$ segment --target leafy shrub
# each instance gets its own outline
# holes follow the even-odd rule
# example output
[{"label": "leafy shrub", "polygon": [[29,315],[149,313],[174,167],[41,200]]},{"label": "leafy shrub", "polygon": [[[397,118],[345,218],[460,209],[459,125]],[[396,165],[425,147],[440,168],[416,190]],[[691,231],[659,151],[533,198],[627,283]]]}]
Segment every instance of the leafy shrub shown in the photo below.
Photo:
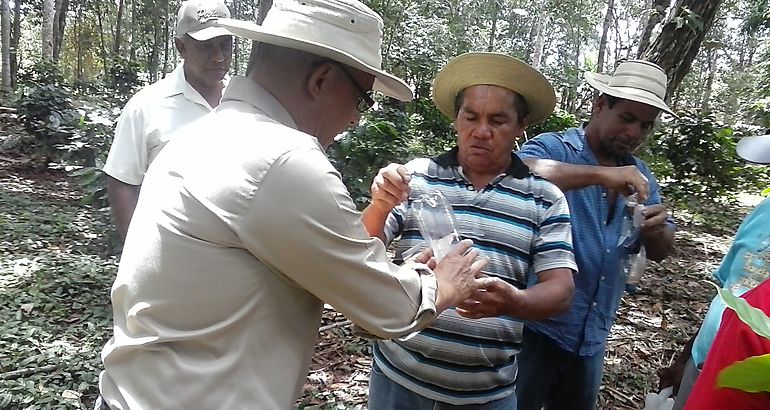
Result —
[{"label": "leafy shrub", "polygon": [[753,187],[767,178],[767,169],[763,167],[747,167],[736,153],[736,142],[744,135],[744,131],[728,127],[710,115],[700,116],[694,113],[682,113],[679,121],[670,127],[665,127],[656,133],[650,141],[648,160],[666,196],[676,201],[688,204],[693,200],[731,200],[735,191]]},{"label": "leafy shrub", "polygon": [[19,69],[17,77],[17,81],[20,85],[29,86],[51,84],[51,85],[64,86],[65,82],[64,77],[59,67],[59,65],[54,62],[40,59],[34,62],[30,66],[22,65]]},{"label": "leafy shrub", "polygon": [[139,75],[142,66],[137,62],[128,60],[122,57],[118,57],[113,62],[105,76],[105,86],[116,92],[114,96],[121,107],[135,92],[142,84]]},{"label": "leafy shrub", "polygon": [[25,87],[17,104],[19,117],[27,130],[36,138],[32,148],[47,158],[53,157],[56,151],[56,145],[65,142],[74,130],[74,125],[80,116],[74,108],[70,94],[65,88],[54,84],[39,84]]},{"label": "leafy shrub", "polygon": [[341,174],[342,178],[352,197],[359,206],[368,203],[369,188],[372,179],[378,170],[392,162],[402,162],[408,158],[409,153],[407,140],[405,136],[409,123],[407,115],[399,107],[395,107],[389,102],[381,105],[380,109],[368,112],[357,126],[340,137],[329,149],[329,158]]},{"label": "leafy shrub", "polygon": [[527,132],[531,138],[545,132],[553,132],[560,131],[578,126],[579,122],[576,116],[560,109],[556,109],[545,121],[529,128]]}]

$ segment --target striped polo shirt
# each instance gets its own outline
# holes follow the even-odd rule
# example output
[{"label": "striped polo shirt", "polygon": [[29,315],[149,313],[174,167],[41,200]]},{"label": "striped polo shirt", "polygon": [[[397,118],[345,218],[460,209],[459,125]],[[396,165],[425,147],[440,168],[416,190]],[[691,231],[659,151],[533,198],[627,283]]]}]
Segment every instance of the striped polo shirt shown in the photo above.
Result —
[{"label": "striped polo shirt", "polygon": [[[424,242],[419,231],[417,220],[410,212],[412,202],[422,194],[441,191],[453,207],[461,238],[473,240],[476,248],[490,259],[483,273],[502,279],[518,288],[526,288],[528,283],[536,283],[536,275],[543,271],[558,268],[576,269],[572,247],[569,209],[563,193],[552,183],[530,172],[529,168],[513,153],[509,169],[478,191],[464,175],[457,158],[458,148],[454,149],[434,159],[422,158],[411,161],[405,165],[412,172],[411,191],[409,200],[394,209],[386,221],[385,234],[388,241],[400,236],[395,249],[397,262],[402,261],[401,253]],[[480,319],[465,319],[450,308],[441,314],[431,326],[405,340],[378,341],[373,348],[375,362],[382,372],[393,381],[427,398],[456,405],[484,403],[513,395],[517,367],[515,358],[521,347],[523,322],[515,318],[504,316]]]}]

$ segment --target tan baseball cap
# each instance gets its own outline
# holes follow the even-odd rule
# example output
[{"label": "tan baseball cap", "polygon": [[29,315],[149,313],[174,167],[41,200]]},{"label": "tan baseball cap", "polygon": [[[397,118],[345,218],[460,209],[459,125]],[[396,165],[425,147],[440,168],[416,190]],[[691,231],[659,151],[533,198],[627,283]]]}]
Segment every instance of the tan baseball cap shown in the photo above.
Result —
[{"label": "tan baseball cap", "polygon": [[221,36],[231,36],[234,34],[225,28],[220,26],[216,26],[216,21],[221,18],[230,18],[230,11],[222,0],[188,0],[182,3],[177,16],[176,37],[181,38],[185,35],[189,35],[194,39],[200,41],[204,41]]}]

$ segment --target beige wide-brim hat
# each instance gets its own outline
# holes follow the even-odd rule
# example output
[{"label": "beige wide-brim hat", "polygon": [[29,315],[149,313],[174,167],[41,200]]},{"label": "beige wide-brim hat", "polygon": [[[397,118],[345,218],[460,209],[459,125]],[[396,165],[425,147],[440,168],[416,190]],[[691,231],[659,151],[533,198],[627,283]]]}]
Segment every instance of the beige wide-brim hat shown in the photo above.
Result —
[{"label": "beige wide-brim hat", "polygon": [[746,137],[742,138],[737,144],[736,148],[738,155],[750,162],[761,164],[770,164],[770,134],[760,136]]},{"label": "beige wide-brim hat", "polygon": [[234,19],[219,19],[216,24],[225,28],[239,36],[257,41],[326,57],[375,76],[373,89],[391,97],[404,101],[413,99],[413,93],[403,80],[382,70],[381,48],[383,28],[383,21],[374,11],[356,0],[305,0],[299,1],[275,0],[262,25]]},{"label": "beige wide-brim hat", "polygon": [[641,60],[628,60],[618,65],[612,75],[589,72],[584,73],[585,80],[594,88],[603,93],[619,98],[638,102],[652,106],[664,111],[677,118],[679,117],[664,102],[668,80],[664,71],[656,64]]},{"label": "beige wide-brim hat", "polygon": [[549,81],[537,70],[525,63],[513,57],[504,54],[487,52],[474,52],[460,55],[452,59],[442,68],[434,79],[432,94],[434,103],[439,110],[448,117],[454,119],[456,115],[455,108],[455,100],[462,91],[469,87],[479,85],[493,85],[511,90],[519,94],[525,101],[529,107],[528,124],[532,125],[542,122],[552,113],[556,103],[555,91]]}]

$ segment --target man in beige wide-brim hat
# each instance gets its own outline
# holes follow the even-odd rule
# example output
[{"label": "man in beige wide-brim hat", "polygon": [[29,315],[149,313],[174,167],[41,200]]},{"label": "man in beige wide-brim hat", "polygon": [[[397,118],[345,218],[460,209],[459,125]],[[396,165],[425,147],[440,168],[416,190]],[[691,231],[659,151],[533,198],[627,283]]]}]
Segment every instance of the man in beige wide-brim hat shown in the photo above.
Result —
[{"label": "man in beige wide-brim hat", "polygon": [[248,77],[233,77],[216,112],[188,126],[162,150],[147,174],[126,240],[117,278],[112,288],[115,334],[101,352],[105,369],[100,378],[100,391],[107,406],[117,409],[292,409],[301,390],[310,364],[324,301],[348,317],[364,332],[382,338],[400,337],[423,328],[447,307],[457,305],[490,279],[476,277],[485,263],[465,240],[436,265],[427,251],[399,266],[389,261],[384,244],[366,233],[356,206],[324,151],[338,133],[355,123],[372,104],[371,89],[403,100],[412,98],[405,82],[382,70],[380,51],[383,22],[377,14],[356,0],[275,0],[262,26],[231,20],[218,20],[219,25],[242,36],[261,42]]},{"label": "man in beige wide-brim hat", "polygon": [[[632,154],[649,133],[661,111],[674,114],[665,102],[667,78],[663,70],[652,62],[632,60],[620,63],[611,75],[585,73],[587,82],[602,93],[594,103],[590,121],[580,127],[540,135],[526,143],[518,153],[533,170],[552,181],[564,191],[572,214],[573,240],[579,273],[575,277],[575,292],[572,305],[567,312],[547,320],[527,322],[524,334],[524,344],[519,357],[519,375],[517,381],[519,409],[594,409],[602,376],[605,345],[626,282],[629,255],[645,250],[647,258],[657,261],[664,259],[673,245],[674,226],[661,199],[659,186],[646,164]],[[643,206],[641,226],[633,227],[630,221],[634,201]],[[623,196],[633,194],[628,200]]]},{"label": "man in beige wide-brim hat", "polygon": [[457,147],[435,158],[417,158],[404,165],[392,164],[381,170],[372,185],[372,202],[363,213],[365,224],[370,233],[386,240],[401,237],[395,248],[397,258],[424,241],[415,213],[408,206],[423,194],[442,193],[454,208],[460,236],[472,240],[490,261],[484,272],[491,281],[470,299],[444,312],[434,324],[406,340],[378,341],[374,347],[374,361],[370,379],[369,408],[375,410],[454,408],[471,408],[480,410],[515,409],[516,353],[522,343],[522,319],[543,319],[567,309],[574,286],[572,276],[576,269],[570,238],[569,212],[564,196],[555,185],[533,174],[512,151],[517,138],[521,137],[527,125],[545,120],[555,107],[554,89],[540,72],[513,57],[496,53],[467,53],[452,59],[437,75],[433,84],[433,100],[440,111],[453,120],[457,136]]}]

